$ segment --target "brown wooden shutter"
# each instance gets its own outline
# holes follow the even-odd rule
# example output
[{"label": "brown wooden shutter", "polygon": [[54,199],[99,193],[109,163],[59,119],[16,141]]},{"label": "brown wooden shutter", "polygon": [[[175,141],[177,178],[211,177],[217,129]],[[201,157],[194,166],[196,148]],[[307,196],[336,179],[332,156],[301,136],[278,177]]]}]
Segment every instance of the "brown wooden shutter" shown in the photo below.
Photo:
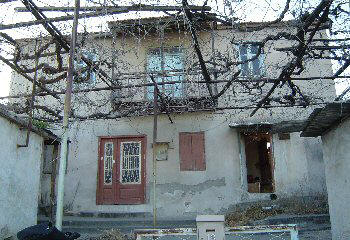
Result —
[{"label": "brown wooden shutter", "polygon": [[202,131],[197,133],[179,133],[179,144],[180,166],[180,171],[206,171],[205,156],[205,149],[204,134]]},{"label": "brown wooden shutter", "polygon": [[198,133],[193,133],[192,136],[192,156],[195,168],[194,166],[194,169],[196,171],[204,171],[206,170],[205,155],[205,147],[204,132],[200,132]]},{"label": "brown wooden shutter", "polygon": [[180,171],[189,171],[193,170],[194,165],[192,161],[191,146],[191,134],[189,133],[180,133],[179,136],[179,145],[180,165]]}]

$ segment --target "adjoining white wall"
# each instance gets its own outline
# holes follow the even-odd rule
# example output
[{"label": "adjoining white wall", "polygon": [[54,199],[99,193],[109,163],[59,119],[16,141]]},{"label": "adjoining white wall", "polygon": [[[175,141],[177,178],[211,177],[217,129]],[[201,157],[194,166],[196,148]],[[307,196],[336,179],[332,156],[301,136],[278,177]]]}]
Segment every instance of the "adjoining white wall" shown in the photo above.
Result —
[{"label": "adjoining white wall", "polygon": [[275,175],[276,193],[278,194],[290,196],[305,196],[322,195],[326,194],[324,167],[322,152],[322,147],[320,138],[301,138],[299,133],[290,133],[290,139],[286,140],[279,140],[277,133],[273,137],[273,148],[275,164]]},{"label": "adjoining white wall", "polygon": [[42,155],[43,138],[35,133],[31,133],[28,147],[17,148],[17,144],[24,144],[26,137],[26,131],[20,130],[18,126],[4,118],[0,117],[0,205],[0,239],[14,235],[20,230],[26,227],[36,224],[37,220],[37,213],[40,179],[40,168]]},{"label": "adjoining white wall", "polygon": [[322,137],[323,145],[323,152],[325,164],[326,180],[328,195],[329,208],[332,228],[332,239],[337,240],[341,240],[350,239],[350,209],[349,205],[350,199],[350,128],[350,120],[348,119],[334,129],[327,133]]}]

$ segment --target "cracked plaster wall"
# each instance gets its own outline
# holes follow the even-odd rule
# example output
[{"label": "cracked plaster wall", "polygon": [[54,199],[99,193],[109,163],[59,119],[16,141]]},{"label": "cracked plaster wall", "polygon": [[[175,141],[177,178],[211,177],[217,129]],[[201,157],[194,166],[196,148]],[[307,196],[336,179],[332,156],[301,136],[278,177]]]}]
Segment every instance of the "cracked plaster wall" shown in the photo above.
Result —
[{"label": "cracked plaster wall", "polygon": [[[169,142],[168,161],[157,161],[157,174],[156,201],[158,217],[175,218],[191,218],[198,214],[210,214],[223,213],[233,205],[241,202],[265,200],[270,198],[270,194],[252,194],[247,192],[245,161],[240,167],[239,145],[237,132],[229,127],[226,119],[220,115],[208,113],[195,113],[172,116],[174,124],[170,123],[166,115],[159,116],[158,129],[158,142]],[[65,195],[65,203],[66,209],[75,212],[141,212],[152,213],[153,197],[152,158],[152,150],[151,146],[153,126],[153,117],[139,117],[125,119],[78,122],[73,125],[70,134],[71,140],[66,178]],[[146,204],[134,205],[96,205],[98,136],[117,136],[120,135],[147,135],[146,166]],[[298,182],[306,183],[311,179],[310,174],[309,159],[323,162],[318,153],[321,146],[317,139],[301,139],[298,133],[293,133],[290,140],[278,140],[278,136],[274,134],[274,147],[276,190],[278,197],[288,197],[297,194],[304,196],[312,195],[319,186],[299,187]],[[196,132],[205,131],[206,171],[180,171],[178,140],[179,132]],[[324,173],[318,171],[319,180],[324,178]],[[307,153],[306,146],[317,150]],[[244,151],[244,143],[240,144]],[[242,155],[243,160],[245,155],[243,150]]]}]

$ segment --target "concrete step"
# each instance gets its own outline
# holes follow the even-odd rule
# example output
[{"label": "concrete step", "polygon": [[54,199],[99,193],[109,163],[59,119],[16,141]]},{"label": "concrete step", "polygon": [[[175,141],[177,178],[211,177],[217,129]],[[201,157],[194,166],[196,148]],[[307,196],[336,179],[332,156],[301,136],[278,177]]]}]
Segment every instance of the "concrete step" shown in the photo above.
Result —
[{"label": "concrete step", "polygon": [[[81,233],[98,233],[108,229],[120,229],[124,233],[129,233],[135,229],[149,228],[153,228],[153,218],[147,217],[120,217],[116,218],[104,217],[90,217],[68,216],[64,216],[62,224],[63,226],[63,231],[73,231]],[[185,219],[181,220],[161,220],[157,221],[157,228],[192,228],[196,227],[196,223],[194,219]],[[49,221],[49,217],[38,216],[38,223],[46,222]]]},{"label": "concrete step", "polygon": [[[95,214],[90,214],[70,216],[64,216],[63,221],[63,231],[78,232],[81,234],[97,234],[101,233],[105,230],[112,229],[119,229],[122,233],[129,234],[135,229],[153,228],[153,218],[148,215],[140,214],[123,214],[118,213],[114,214],[99,214],[104,217],[92,217],[97,215]],[[280,215],[271,217],[261,220],[253,221],[248,225],[267,225],[290,224],[297,224],[301,233],[304,232],[330,230],[330,219],[328,214],[320,214],[316,215]],[[169,220],[170,219],[158,219],[156,228],[162,228],[166,229],[175,228],[195,228],[196,224],[195,219]],[[38,223],[49,221],[49,218],[42,216],[38,216]]]},{"label": "concrete step", "polygon": [[101,212],[91,212],[83,211],[81,212],[65,212],[65,217],[87,217],[106,218],[150,218],[152,217],[151,213],[147,212],[121,212],[117,213]]},{"label": "concrete step", "polygon": [[331,230],[330,217],[328,214],[313,214],[311,215],[281,215],[269,217],[265,219],[261,220],[254,221],[249,225],[269,225],[290,224],[297,224],[300,232],[316,231]]},{"label": "concrete step", "polygon": [[254,221],[252,224],[257,225],[267,225],[286,224],[298,224],[303,223],[324,224],[329,224],[330,222],[330,216],[327,214],[313,214],[311,215],[281,215],[269,217],[265,219],[261,220]]}]

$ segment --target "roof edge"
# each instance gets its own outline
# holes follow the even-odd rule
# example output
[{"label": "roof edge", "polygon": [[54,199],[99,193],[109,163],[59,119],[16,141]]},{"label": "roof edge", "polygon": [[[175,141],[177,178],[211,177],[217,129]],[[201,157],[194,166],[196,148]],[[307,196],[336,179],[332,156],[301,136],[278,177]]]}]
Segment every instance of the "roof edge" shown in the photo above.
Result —
[{"label": "roof edge", "polygon": [[276,133],[286,133],[299,132],[303,131],[304,128],[306,123],[306,120],[291,120],[293,121],[289,121],[271,122],[272,123],[264,122],[249,123],[235,124],[230,124],[229,127],[235,129],[236,129],[241,132],[249,133],[260,132],[268,132],[273,134]]},{"label": "roof edge", "polygon": [[[18,116],[10,111],[6,105],[2,104],[0,104],[0,116],[4,118],[13,123],[14,123],[20,127],[27,128],[28,126],[28,121]],[[60,141],[60,140],[57,135],[53,134],[50,130],[44,129],[39,128],[33,125],[31,131],[37,134],[42,137],[46,140],[55,141]]]}]

